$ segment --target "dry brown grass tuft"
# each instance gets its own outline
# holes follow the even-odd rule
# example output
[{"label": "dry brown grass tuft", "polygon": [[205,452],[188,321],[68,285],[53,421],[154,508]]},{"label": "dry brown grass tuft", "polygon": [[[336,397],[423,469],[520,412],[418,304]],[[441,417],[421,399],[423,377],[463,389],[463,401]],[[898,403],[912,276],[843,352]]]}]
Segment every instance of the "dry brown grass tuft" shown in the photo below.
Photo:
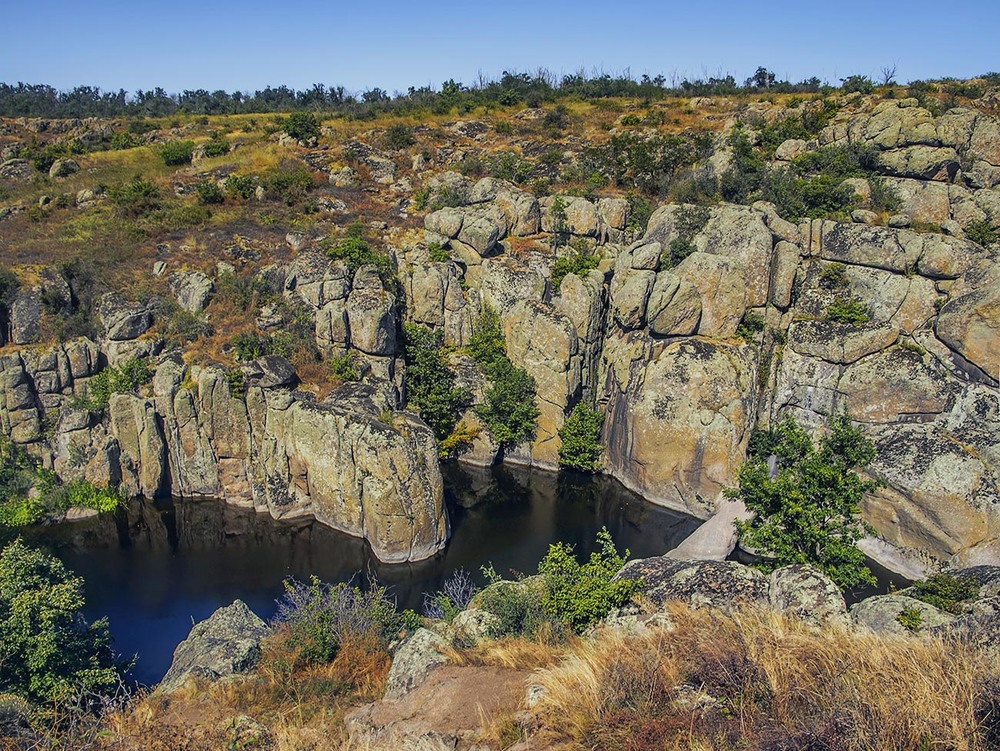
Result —
[{"label": "dry brown grass tuft", "polygon": [[979,730],[976,711],[984,686],[997,667],[963,646],[928,637],[889,638],[833,626],[818,634],[802,623],[774,613],[748,610],[731,615],[679,607],[670,612],[676,629],[634,635],[612,631],[576,645],[565,662],[538,674],[545,692],[536,710],[546,739],[582,748],[634,749],[697,748],[896,750],[948,748],[973,751],[991,748]]},{"label": "dry brown grass tuft", "polygon": [[501,667],[516,670],[530,670],[554,665],[559,659],[565,656],[570,648],[569,644],[555,645],[551,640],[507,637],[496,640],[487,640],[467,649],[449,648],[446,655],[451,663],[460,666],[486,666]]},{"label": "dry brown grass tuft", "polygon": [[[168,751],[211,748],[270,749],[280,751],[299,749],[336,747],[343,738],[343,716],[353,706],[380,698],[391,661],[374,637],[346,638],[333,662],[320,665],[306,665],[279,631],[263,643],[261,662],[252,673],[212,683],[194,680],[168,697],[153,695],[139,697],[124,710],[106,717],[98,748],[119,751]],[[248,723],[239,717],[253,718]]]}]

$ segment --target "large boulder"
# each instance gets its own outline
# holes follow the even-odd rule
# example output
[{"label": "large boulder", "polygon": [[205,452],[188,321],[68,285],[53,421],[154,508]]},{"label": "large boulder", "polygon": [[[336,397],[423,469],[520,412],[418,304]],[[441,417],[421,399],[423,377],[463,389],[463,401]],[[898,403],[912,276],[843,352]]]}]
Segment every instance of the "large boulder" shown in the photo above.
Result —
[{"label": "large boulder", "polygon": [[179,305],[185,310],[192,313],[199,313],[204,309],[208,302],[214,289],[214,285],[211,279],[205,274],[199,271],[181,271],[172,275],[170,281],[170,287]]},{"label": "large boulder", "polygon": [[[900,594],[870,597],[856,604],[850,610],[850,616],[855,624],[882,634],[904,635],[916,630],[924,630],[946,625],[953,621],[954,617],[922,601]],[[911,627],[904,626],[908,615],[912,616]]]},{"label": "large boulder", "polygon": [[98,307],[98,313],[107,339],[113,341],[125,341],[135,339],[147,331],[152,324],[152,315],[146,307],[138,303],[126,300],[121,294],[113,292],[102,295]]},{"label": "large boulder", "polygon": [[250,670],[259,661],[261,640],[268,635],[269,630],[265,623],[251,611],[243,601],[237,599],[230,605],[216,610],[209,618],[194,625],[187,638],[175,648],[172,664],[157,688],[157,693],[168,694],[180,688],[191,678],[200,678],[214,680]]},{"label": "large boulder", "polygon": [[448,642],[436,633],[426,628],[420,628],[396,650],[387,679],[384,697],[387,700],[396,700],[401,698],[415,687],[420,685],[436,667],[448,663],[445,653],[449,646]]},{"label": "large boulder", "polygon": [[749,604],[766,604],[768,600],[768,579],[756,570],[738,563],[726,561],[688,561],[662,557],[634,560],[627,563],[617,575],[619,579],[642,579],[642,593],[658,606],[674,601],[683,602],[693,607],[709,607],[727,609]]},{"label": "large boulder", "polygon": [[769,578],[769,603],[773,609],[784,612],[819,626],[832,622],[837,623],[847,623],[847,609],[844,598],[838,586],[824,574],[812,566],[799,564],[779,568],[772,572]]}]

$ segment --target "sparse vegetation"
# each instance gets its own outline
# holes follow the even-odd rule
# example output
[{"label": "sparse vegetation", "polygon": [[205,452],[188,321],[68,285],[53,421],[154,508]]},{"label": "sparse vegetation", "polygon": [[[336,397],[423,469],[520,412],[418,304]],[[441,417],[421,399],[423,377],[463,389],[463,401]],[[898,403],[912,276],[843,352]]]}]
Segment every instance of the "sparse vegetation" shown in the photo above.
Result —
[{"label": "sparse vegetation", "polygon": [[826,315],[829,320],[845,324],[856,326],[866,323],[870,320],[866,307],[859,301],[846,296],[839,297],[828,305],[826,311]]},{"label": "sparse vegetation", "polygon": [[364,226],[359,222],[355,222],[346,229],[340,237],[324,244],[324,249],[328,257],[334,260],[345,262],[348,272],[352,276],[361,267],[367,265],[374,266],[384,284],[391,284],[395,277],[396,269],[394,261],[388,254],[375,248],[367,236]]},{"label": "sparse vegetation", "polygon": [[960,579],[948,574],[934,574],[925,580],[915,583],[910,589],[908,594],[916,599],[920,600],[949,613],[956,614],[963,612],[967,603],[978,597],[979,588],[975,581],[967,579]]},{"label": "sparse vegetation", "polygon": [[553,289],[558,292],[565,277],[569,274],[573,274],[582,278],[590,271],[598,267],[599,258],[595,253],[579,251],[569,256],[563,256],[556,259],[553,265],[550,280]]},{"label": "sparse vegetation", "polygon": [[145,358],[130,358],[117,367],[109,365],[87,382],[87,397],[81,401],[79,406],[95,411],[107,409],[111,394],[134,392],[152,380],[152,373]]}]

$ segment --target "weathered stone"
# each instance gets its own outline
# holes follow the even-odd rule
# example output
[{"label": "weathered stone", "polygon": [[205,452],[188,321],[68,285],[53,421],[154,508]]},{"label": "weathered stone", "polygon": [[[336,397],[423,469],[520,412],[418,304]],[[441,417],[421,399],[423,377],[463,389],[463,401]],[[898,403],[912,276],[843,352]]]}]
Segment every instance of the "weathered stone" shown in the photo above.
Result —
[{"label": "weathered stone", "polygon": [[260,656],[260,643],[269,633],[267,625],[240,600],[236,600],[229,606],[216,610],[209,618],[194,625],[187,638],[175,649],[172,664],[157,688],[158,693],[169,694],[182,687],[189,678],[214,680],[238,673],[246,672],[255,666]]},{"label": "weathered stone", "polygon": [[704,607],[727,609],[749,604],[766,603],[768,598],[768,580],[758,571],[738,563],[725,561],[689,561],[677,560],[667,557],[634,560],[628,562],[615,578],[622,579],[642,579],[641,592],[659,607],[673,601],[683,602],[695,608]]},{"label": "weathered stone", "polygon": [[954,618],[931,605],[904,595],[883,595],[865,599],[850,608],[850,616],[854,623],[881,634],[905,635],[912,632],[899,621],[900,614],[905,610],[918,613],[919,622],[918,631],[949,624]]},{"label": "weathered stone", "polygon": [[49,177],[55,179],[69,176],[79,171],[79,165],[75,160],[68,158],[59,158],[54,161],[49,170]]},{"label": "weathered stone", "polygon": [[819,626],[829,623],[845,623],[847,619],[847,610],[844,598],[838,586],[820,571],[808,565],[798,564],[779,568],[772,572],[769,578],[768,598],[771,607]]},{"label": "weathered stone", "polygon": [[177,272],[170,277],[170,288],[180,306],[185,310],[192,313],[199,313],[204,309],[208,302],[214,289],[214,284],[208,276],[201,271],[187,271]]},{"label": "weathered stone", "polygon": [[442,637],[426,628],[420,628],[399,647],[395,653],[386,683],[384,698],[388,700],[398,700],[425,680],[434,668],[447,663],[447,658],[443,652],[450,646]]},{"label": "weathered stone", "polygon": [[279,355],[267,355],[245,363],[241,368],[246,376],[247,381],[265,389],[292,386],[298,381],[294,366],[285,358]]},{"label": "weathered stone", "polygon": [[123,296],[117,293],[107,293],[101,297],[98,308],[98,312],[107,339],[114,341],[123,341],[135,339],[149,329],[152,324],[152,316],[148,309],[140,304],[127,301]]}]

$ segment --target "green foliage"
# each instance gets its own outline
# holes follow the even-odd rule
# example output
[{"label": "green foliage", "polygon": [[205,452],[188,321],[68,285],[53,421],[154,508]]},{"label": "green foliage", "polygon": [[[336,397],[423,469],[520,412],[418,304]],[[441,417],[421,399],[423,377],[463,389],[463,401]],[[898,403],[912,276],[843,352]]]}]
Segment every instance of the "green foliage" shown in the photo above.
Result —
[{"label": "green foliage", "polygon": [[109,366],[93,377],[87,383],[87,397],[81,406],[95,411],[107,409],[111,394],[134,392],[142,385],[148,383],[152,380],[152,373],[145,358],[137,358],[133,357],[123,362],[119,367]]},{"label": "green foliage", "polygon": [[756,339],[757,335],[765,329],[765,321],[760,315],[752,311],[747,311],[744,315],[739,324],[736,331],[736,336],[747,342],[751,342]]},{"label": "green foliage", "polygon": [[247,200],[253,197],[255,193],[256,185],[254,179],[249,176],[244,176],[232,175],[226,179],[225,186],[227,194],[231,197],[243,200]]},{"label": "green foliage", "polygon": [[269,355],[278,355],[288,358],[292,355],[292,344],[290,335],[283,333],[271,335],[253,332],[238,334],[231,339],[230,344],[237,360],[245,362]]},{"label": "green foliage", "polygon": [[164,164],[168,166],[179,166],[191,163],[195,145],[193,141],[187,140],[178,140],[167,142],[160,147],[159,154]]},{"label": "green foliage", "polygon": [[386,132],[383,141],[386,148],[394,150],[401,150],[413,145],[416,141],[411,127],[398,123],[389,127]]},{"label": "green foliage", "polygon": [[712,149],[712,135],[704,133],[688,133],[651,136],[633,132],[614,134],[605,145],[584,148],[582,156],[583,168],[587,173],[596,170],[606,175],[620,187],[635,190],[650,196],[664,196],[678,171],[709,155]]},{"label": "green foliage", "polygon": [[83,581],[67,570],[59,560],[18,540],[7,545],[0,554],[0,692],[15,694],[30,701],[48,703],[68,698],[75,690],[102,691],[115,685],[128,665],[118,660],[113,652],[106,618],[88,625],[81,614],[84,607]]},{"label": "green foliage", "polygon": [[825,265],[819,276],[819,284],[824,288],[830,290],[842,290],[849,287],[849,280],[847,276],[845,265],[840,263],[830,263]]},{"label": "green foliage", "polygon": [[829,320],[856,326],[863,324],[870,320],[866,307],[859,301],[844,296],[837,299],[828,306],[826,310],[826,315]]},{"label": "green foliage", "polygon": [[312,138],[318,138],[320,133],[320,120],[315,114],[307,112],[293,112],[284,120],[283,125],[284,131],[290,136],[298,141],[306,141]]},{"label": "green foliage", "polygon": [[614,608],[626,605],[641,586],[641,581],[636,579],[613,580],[630,555],[628,550],[619,556],[609,532],[605,527],[597,534],[598,550],[593,552],[586,563],[580,564],[575,557],[572,546],[561,543],[552,544],[538,569],[545,582],[545,591],[542,602],[544,612],[579,634],[584,632],[591,624],[607,615]]},{"label": "green foliage", "polygon": [[922,624],[922,614],[919,609],[912,607],[905,607],[896,615],[896,620],[905,628],[909,631],[914,632],[918,631]]},{"label": "green foliage", "polygon": [[710,211],[706,206],[682,206],[674,216],[674,228],[677,233],[676,237],[672,239],[667,248],[661,252],[661,263],[664,268],[671,268],[679,264],[698,249],[693,240],[704,228],[711,216]]},{"label": "green foliage", "polygon": [[559,639],[562,635],[561,629],[553,629],[553,622],[545,612],[543,603],[544,591],[544,582],[536,577],[517,581],[505,581],[490,567],[485,567],[481,570],[489,583],[477,596],[475,602],[478,607],[494,616],[497,620],[489,624],[487,632],[491,638],[500,638],[505,636],[544,637]]},{"label": "green foliage", "polygon": [[176,307],[171,306],[169,315],[163,323],[162,328],[164,334],[170,341],[180,345],[191,343],[204,336],[212,335],[213,329],[203,316],[189,311],[177,305]]},{"label": "green foliage", "polygon": [[427,246],[431,262],[441,263],[451,261],[451,256],[447,249],[442,246],[439,242],[433,241]]},{"label": "green foliage", "polygon": [[156,185],[150,181],[143,179],[141,175],[136,175],[131,181],[115,188],[109,188],[108,195],[118,214],[125,217],[136,218],[146,215],[160,207],[160,192]]},{"label": "green foliage", "polygon": [[231,394],[234,398],[243,399],[246,393],[246,376],[242,369],[237,367],[229,370],[226,374],[226,380]]},{"label": "green foliage", "polygon": [[1000,227],[993,224],[992,216],[987,215],[984,219],[973,222],[964,228],[965,234],[968,239],[984,247],[991,247],[1000,243]]},{"label": "green foliage", "polygon": [[72,507],[92,509],[101,513],[113,513],[127,500],[121,491],[113,488],[101,488],[83,479],[77,479],[66,484],[54,487],[47,495],[44,502],[48,511],[65,510]]},{"label": "green foliage", "polygon": [[627,198],[629,206],[628,216],[626,228],[628,232],[637,237],[645,231],[651,216],[656,207],[653,201],[633,191],[628,193]]},{"label": "green foliage", "polygon": [[574,274],[582,278],[590,271],[598,267],[599,259],[594,253],[582,251],[569,256],[557,258],[553,264],[550,282],[553,289],[558,291],[564,278],[569,274]]},{"label": "green foliage", "polygon": [[856,74],[848,77],[842,80],[841,91],[844,93],[854,93],[869,94],[874,92],[874,84],[868,76]]},{"label": "green foliage", "polygon": [[444,353],[442,333],[414,323],[408,323],[404,325],[406,369],[406,386],[408,402],[418,408],[421,416],[431,428],[440,444],[452,434],[464,408],[470,401],[471,395],[467,389],[456,387],[455,373],[450,368]]},{"label": "green foliage", "polygon": [[[738,473],[739,487],[726,492],[732,497],[741,499],[756,516],[752,520],[735,524],[740,538],[764,557],[759,565],[766,570],[794,563],[806,563],[816,565],[843,589],[861,582],[874,583],[874,578],[866,566],[864,555],[855,544],[871,530],[860,518],[860,504],[863,497],[880,486],[878,482],[861,478],[856,470],[866,468],[875,457],[874,445],[843,414],[833,418],[827,435],[815,447],[807,432],[789,417],[768,431],[754,431],[746,460]],[[771,476],[767,460],[775,456],[776,474]]]},{"label": "green foliage", "polygon": [[232,273],[222,273],[217,280],[217,297],[228,302],[238,309],[244,311],[257,310],[264,305],[277,301],[278,297],[268,286],[265,280],[259,276],[242,277]]},{"label": "green foliage", "polygon": [[960,579],[950,574],[935,574],[922,581],[915,583],[906,594],[940,609],[953,614],[959,614],[963,612],[966,603],[977,598],[979,593],[979,587],[974,580]]},{"label": "green foliage", "polygon": [[142,145],[142,141],[133,133],[129,131],[122,131],[114,134],[111,139],[110,145],[113,150],[122,150],[134,148]]},{"label": "green foliage", "polygon": [[4,266],[0,266],[0,306],[9,307],[13,303],[20,285],[20,282],[16,274]]},{"label": "green foliage", "polygon": [[214,180],[205,179],[197,184],[196,189],[199,201],[203,204],[220,204],[224,202],[225,198],[224,192]]},{"label": "green foliage", "polygon": [[791,139],[809,140],[817,134],[825,127],[836,113],[838,109],[837,105],[829,100],[824,100],[819,108],[811,108],[764,125],[759,132],[759,145],[768,157],[772,157],[776,148],[785,141]]},{"label": "green foliage", "polygon": [[396,268],[394,260],[386,253],[375,248],[366,235],[364,225],[359,222],[355,222],[347,228],[339,238],[325,243],[324,249],[328,257],[332,259],[345,262],[349,272],[352,276],[362,265],[374,265],[385,286],[391,284],[395,278]]},{"label": "green foliage", "polygon": [[299,650],[300,657],[306,664],[319,664],[333,661],[344,641],[352,637],[375,637],[382,647],[386,647],[403,631],[415,626],[411,611],[397,612],[395,602],[388,595],[387,588],[374,586],[364,590],[346,583],[328,584],[313,576],[308,584],[291,578],[284,580],[285,594],[278,602],[274,623],[287,628],[288,643]]},{"label": "green foliage", "polygon": [[342,383],[358,381],[360,378],[360,374],[357,364],[357,356],[355,352],[351,351],[347,351],[340,355],[329,357],[328,364],[331,375],[336,379]]},{"label": "green foliage", "polygon": [[291,206],[305,197],[307,193],[313,186],[313,175],[307,166],[297,160],[284,160],[262,177],[261,183],[266,191]]},{"label": "green foliage", "polygon": [[224,137],[217,133],[212,135],[211,140],[204,144],[204,153],[206,157],[210,158],[222,156],[226,154],[230,151],[230,144]]},{"label": "green foliage", "polygon": [[[489,169],[492,176],[498,179],[506,180],[518,184],[523,184],[530,180],[534,173],[535,167],[531,162],[519,157],[515,152],[504,151],[496,154],[491,158]],[[562,157],[561,152],[558,152],[560,161]]]},{"label": "green foliage", "polygon": [[571,232],[567,220],[566,207],[566,203],[562,196],[556,196],[553,200],[549,209],[552,221],[552,228],[551,247],[555,250],[568,244]]},{"label": "green foliage", "polygon": [[486,307],[469,341],[469,353],[491,381],[484,395],[484,402],[476,406],[476,412],[495,441],[505,447],[515,446],[533,437],[539,411],[535,403],[535,381],[524,369],[515,367],[507,357],[503,332],[499,315],[492,308]]},{"label": "green foliage", "polygon": [[586,472],[598,471],[602,465],[603,448],[600,442],[600,436],[605,416],[588,403],[578,402],[566,418],[558,433],[561,440],[559,451],[559,466]]}]

